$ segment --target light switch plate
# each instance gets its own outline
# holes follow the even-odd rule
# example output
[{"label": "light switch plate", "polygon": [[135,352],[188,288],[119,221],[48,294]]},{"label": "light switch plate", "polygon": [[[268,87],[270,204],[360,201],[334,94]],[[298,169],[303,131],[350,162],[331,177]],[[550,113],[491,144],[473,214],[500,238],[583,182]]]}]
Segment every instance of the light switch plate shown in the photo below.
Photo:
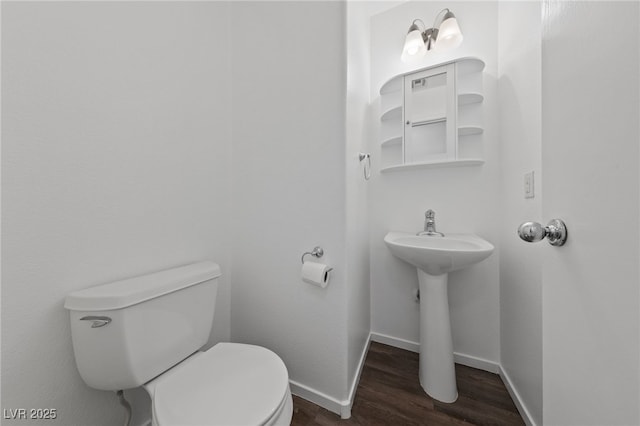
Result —
[{"label": "light switch plate", "polygon": [[525,174],[524,177],[524,197],[527,198],[534,198],[535,194],[534,189],[534,171]]}]

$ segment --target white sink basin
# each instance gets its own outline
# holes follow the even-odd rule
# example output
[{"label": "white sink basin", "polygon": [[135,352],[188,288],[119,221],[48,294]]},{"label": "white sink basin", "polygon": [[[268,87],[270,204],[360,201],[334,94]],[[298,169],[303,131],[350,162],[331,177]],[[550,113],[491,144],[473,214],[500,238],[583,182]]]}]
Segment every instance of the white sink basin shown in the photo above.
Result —
[{"label": "white sink basin", "polygon": [[492,244],[473,234],[447,234],[443,237],[437,236],[417,235],[405,232],[388,232],[384,240],[392,254],[417,268],[420,296],[420,350],[419,377],[421,385],[428,395],[439,401],[450,403],[455,401],[458,396],[456,382],[448,298],[448,272],[458,270],[472,265],[485,259],[493,252],[494,248]]},{"label": "white sink basin", "polygon": [[390,232],[385,236],[384,240],[393,255],[413,265],[431,275],[439,275],[464,268],[481,261],[488,257],[494,251],[494,246],[485,240],[473,234],[447,234],[443,237],[437,236],[416,235],[408,232]]}]

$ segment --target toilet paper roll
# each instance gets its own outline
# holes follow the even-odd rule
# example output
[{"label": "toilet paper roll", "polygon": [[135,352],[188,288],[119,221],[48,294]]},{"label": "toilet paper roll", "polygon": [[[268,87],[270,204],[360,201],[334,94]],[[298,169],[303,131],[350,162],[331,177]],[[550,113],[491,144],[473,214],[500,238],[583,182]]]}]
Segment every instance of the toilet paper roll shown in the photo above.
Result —
[{"label": "toilet paper roll", "polygon": [[302,266],[301,275],[303,281],[324,288],[327,286],[329,279],[329,273],[333,269],[324,264],[312,262],[304,262]]}]

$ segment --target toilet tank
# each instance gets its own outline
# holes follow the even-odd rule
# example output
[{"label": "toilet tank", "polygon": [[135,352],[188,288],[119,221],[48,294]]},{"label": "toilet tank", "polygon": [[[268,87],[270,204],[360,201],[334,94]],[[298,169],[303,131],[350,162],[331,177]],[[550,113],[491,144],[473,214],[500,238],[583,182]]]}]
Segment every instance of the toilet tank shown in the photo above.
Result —
[{"label": "toilet tank", "polygon": [[116,390],[132,388],[142,385],[184,359],[207,343],[212,326],[220,269],[216,263],[205,261],[133,278],[96,286],[71,293],[66,297],[64,307],[70,311],[71,330],[75,359],[80,374],[86,384],[93,388],[104,390]]}]

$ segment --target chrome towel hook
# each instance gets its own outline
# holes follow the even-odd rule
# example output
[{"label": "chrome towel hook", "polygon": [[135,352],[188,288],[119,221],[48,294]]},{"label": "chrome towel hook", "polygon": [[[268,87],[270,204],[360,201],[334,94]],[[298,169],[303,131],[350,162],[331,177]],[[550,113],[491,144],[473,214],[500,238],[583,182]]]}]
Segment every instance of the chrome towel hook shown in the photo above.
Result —
[{"label": "chrome towel hook", "polygon": [[366,163],[364,165],[364,176],[365,180],[369,180],[371,175],[371,161],[370,154],[368,153],[359,153],[359,161],[361,162],[366,159]]},{"label": "chrome towel hook", "polygon": [[310,252],[306,252],[302,255],[301,260],[302,264],[304,264],[304,257],[307,255],[311,255],[316,257],[317,258],[321,258],[324,254],[324,252],[322,248],[318,246],[317,246]]}]

